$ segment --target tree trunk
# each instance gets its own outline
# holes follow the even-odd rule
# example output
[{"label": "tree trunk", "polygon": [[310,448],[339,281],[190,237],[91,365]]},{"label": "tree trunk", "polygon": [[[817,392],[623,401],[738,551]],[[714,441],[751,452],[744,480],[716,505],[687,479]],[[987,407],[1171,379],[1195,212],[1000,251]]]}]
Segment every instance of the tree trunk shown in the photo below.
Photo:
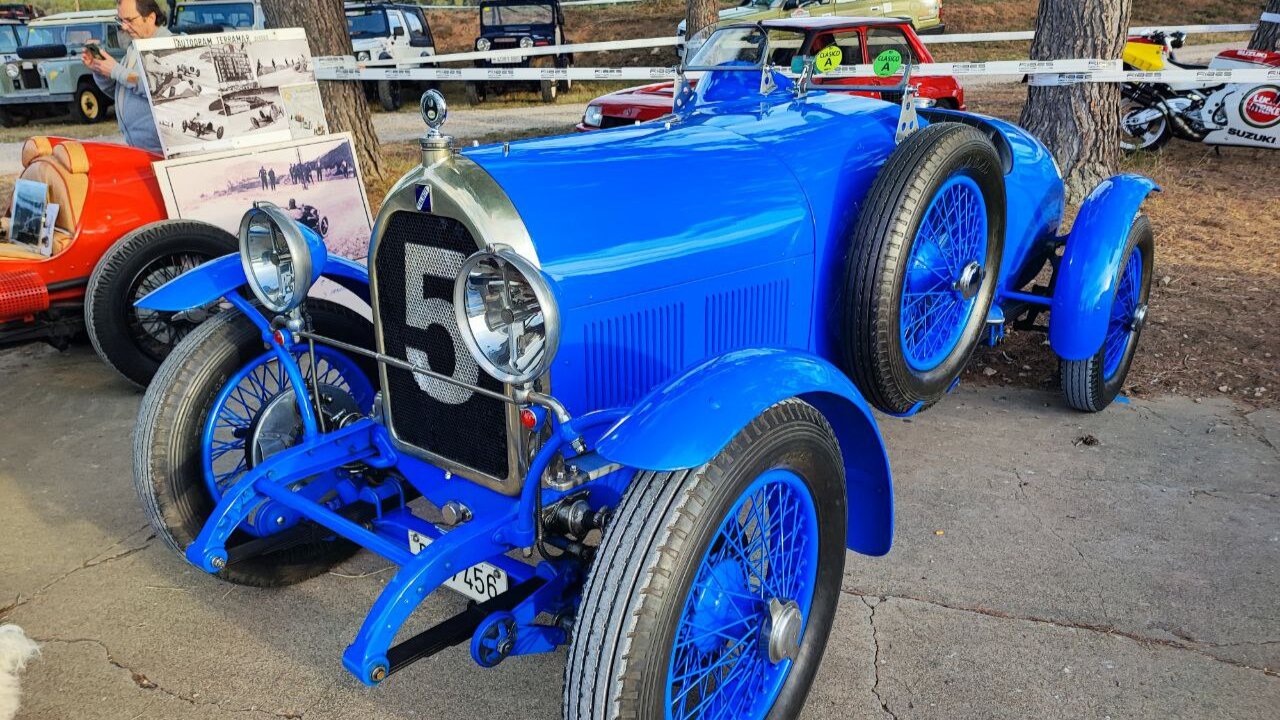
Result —
[{"label": "tree trunk", "polygon": [[[1052,152],[1063,173],[1069,202],[1077,202],[1099,182],[1112,174],[1119,161],[1120,86],[1115,83],[1078,83],[1064,86],[1029,86],[1027,102],[1020,117],[1020,124],[1039,138]],[[1040,0],[1031,56],[1033,60],[1076,59],[1114,59],[1120,57],[1130,17],[1131,0]]]},{"label": "tree trunk", "polygon": [[[714,28],[718,18],[718,5],[716,0],[688,0],[686,19],[686,47],[696,50],[706,38]],[[686,54],[687,58],[692,56]]]},{"label": "tree trunk", "polygon": [[1253,50],[1268,51],[1275,51],[1280,48],[1280,0],[1268,0],[1263,12],[1277,18],[1269,21],[1260,21],[1251,39],[1248,47]]},{"label": "tree trunk", "polygon": [[[306,32],[312,54],[316,56],[349,55],[353,53],[346,23],[343,0],[261,0],[268,28],[302,27]],[[354,81],[318,81],[330,132],[350,131],[353,136],[354,151],[367,180],[383,180],[386,172],[378,149],[379,145],[362,83]]]}]

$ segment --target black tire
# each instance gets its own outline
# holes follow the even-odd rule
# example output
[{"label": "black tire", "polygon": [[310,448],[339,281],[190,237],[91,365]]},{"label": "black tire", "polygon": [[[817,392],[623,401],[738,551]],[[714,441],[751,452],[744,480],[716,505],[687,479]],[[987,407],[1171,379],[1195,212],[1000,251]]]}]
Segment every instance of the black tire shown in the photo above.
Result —
[{"label": "black tire", "polygon": [[[929,407],[942,397],[963,370],[980,338],[997,283],[1002,252],[1006,200],[1000,158],[990,140],[977,129],[958,123],[938,122],[912,134],[897,147],[881,169],[861,206],[849,245],[841,301],[844,321],[838,331],[844,368],[873,406],[887,413],[902,414]],[[924,372],[913,369],[905,359],[900,330],[901,300],[911,252],[924,216],[936,192],[952,175],[966,175],[979,186],[986,206],[988,235],[984,271],[970,315],[953,350],[934,367]]]},{"label": "black tire", "polygon": [[0,108],[0,127],[10,128],[19,127],[27,125],[30,119],[27,115],[5,108]]},{"label": "black tire", "polygon": [[236,236],[207,223],[185,220],[162,220],[135,230],[114,243],[98,262],[86,286],[85,323],[92,345],[100,358],[130,382],[145,387],[169,352],[195,326],[185,322],[171,323],[164,316],[139,311],[132,303],[163,282],[200,263],[238,250]]},{"label": "black tire", "polygon": [[[573,82],[571,78],[566,78],[566,79],[559,81],[559,90],[564,93],[571,91],[573,86]],[[557,63],[557,67],[568,70],[573,68],[571,61],[565,60]]]},{"label": "black tire", "polygon": [[379,102],[383,110],[389,112],[394,112],[399,110],[402,104],[402,96],[400,87],[398,82],[389,80],[381,80],[377,82],[377,91]]},{"label": "black tire", "polygon": [[541,98],[544,103],[553,103],[556,99],[558,95],[558,91],[559,81],[553,80],[542,80],[540,83],[540,92]]},{"label": "black tire", "polygon": [[475,106],[481,104],[484,100],[484,93],[477,83],[473,82],[465,82],[465,97],[466,101],[469,106]]},{"label": "black tire", "polygon": [[839,593],[844,564],[847,516],[844,474],[839,448],[824,417],[813,407],[796,399],[770,407],[745,428],[710,463],[690,471],[640,473],[634,478],[604,533],[599,552],[586,581],[564,673],[564,717],[570,720],[662,717],[669,659],[680,615],[702,558],[726,513],[752,480],[767,469],[787,467],[803,478],[817,504],[819,542],[817,580],[806,632],[798,656],[768,717],[791,718],[800,712],[825,648]]},{"label": "black tire", "polygon": [[93,124],[101,121],[106,115],[108,100],[91,81],[81,83],[78,87],[71,105],[71,113],[75,121],[86,124]]},{"label": "black tire", "polygon": [[[155,532],[165,544],[180,555],[197,536],[213,507],[201,469],[201,430],[216,395],[230,375],[264,351],[260,333],[253,323],[238,312],[225,312],[200,325],[178,345],[160,369],[143,399],[133,437],[135,489]],[[216,574],[231,583],[260,587],[273,587],[296,583],[316,576],[355,553],[358,547],[342,539],[302,545],[230,565]],[[327,301],[309,300],[307,306],[318,332],[346,342],[372,348],[373,327],[356,312]],[[358,363],[372,379],[376,370],[361,359]]]},{"label": "black tire", "polygon": [[220,126],[216,130],[216,138],[220,140],[224,135],[224,127]]},{"label": "black tire", "polygon": [[[1085,360],[1071,361],[1059,360],[1059,370],[1061,385],[1067,404],[1074,409],[1086,412],[1098,412],[1110,405],[1120,392],[1131,366],[1143,325],[1139,324],[1131,333],[1131,338],[1116,370],[1110,379],[1105,378],[1105,345],[1092,357]],[[1140,252],[1143,263],[1140,290],[1140,302],[1144,307],[1149,299],[1151,283],[1154,269],[1154,238],[1149,219],[1144,215],[1138,215],[1131,226],[1124,254],[1125,261],[1118,271],[1113,287],[1119,287],[1119,277],[1133,252]]]}]

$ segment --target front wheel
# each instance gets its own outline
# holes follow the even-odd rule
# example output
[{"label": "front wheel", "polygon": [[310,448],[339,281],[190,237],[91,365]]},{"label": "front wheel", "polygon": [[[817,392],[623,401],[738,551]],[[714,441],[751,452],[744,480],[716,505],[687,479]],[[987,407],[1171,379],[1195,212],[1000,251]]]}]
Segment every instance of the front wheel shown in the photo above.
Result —
[{"label": "front wheel", "polygon": [[465,97],[466,101],[469,106],[475,106],[481,104],[485,98],[484,92],[478,84],[474,82],[465,82]]},{"label": "front wheel", "polygon": [[829,636],[843,572],[847,518],[843,463],[830,426],[815,407],[790,399],[765,410],[707,465],[687,471],[639,473],[632,481],[603,536],[599,553],[586,581],[564,676],[564,714],[570,720],[608,717],[689,719],[795,717],[803,706]]},{"label": "front wheel", "polygon": [[1087,412],[1098,412],[1108,406],[1120,392],[1129,371],[1146,318],[1153,270],[1154,244],[1152,228],[1146,216],[1140,215],[1134,221],[1130,229],[1123,262],[1115,281],[1116,292],[1113,300],[1103,345],[1093,357],[1077,361],[1061,361],[1059,366],[1061,383],[1066,401],[1074,409]]},{"label": "front wheel", "polygon": [[184,220],[163,220],[139,228],[116,242],[100,259],[88,281],[85,304],[86,328],[95,351],[106,363],[132,383],[145,387],[174,346],[204,317],[217,310],[217,306],[186,313],[182,317],[134,306],[138,300],[179,275],[211,259],[238,251],[238,238],[221,229],[203,222]]},{"label": "front wheel", "polygon": [[[295,444],[300,433],[295,394],[275,356],[265,349],[259,329],[239,312],[225,312],[202,324],[179,345],[160,368],[143,399],[133,437],[135,489],[157,535],[180,556],[199,533],[222,493],[248,470],[271,455]],[[371,410],[376,366],[317,343],[314,366],[308,353],[301,353],[298,360],[308,386],[318,386],[323,400],[321,411],[333,427],[354,414],[366,414]],[[217,575],[228,582],[261,587],[286,585],[314,577],[353,554],[357,547],[345,540],[322,540],[289,547],[227,566]],[[356,312],[334,303],[312,299],[306,305],[317,333],[361,347],[372,348],[372,326]],[[298,518],[265,506],[254,514],[256,524],[236,529],[230,544],[291,527]],[[337,469],[300,481],[297,492],[310,494],[316,502],[329,495],[341,471]]]}]

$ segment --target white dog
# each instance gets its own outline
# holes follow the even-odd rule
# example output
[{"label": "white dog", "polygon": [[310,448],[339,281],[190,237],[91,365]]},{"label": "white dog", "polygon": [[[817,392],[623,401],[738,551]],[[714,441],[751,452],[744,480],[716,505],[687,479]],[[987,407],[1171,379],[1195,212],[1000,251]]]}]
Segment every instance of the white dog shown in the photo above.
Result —
[{"label": "white dog", "polygon": [[25,666],[28,661],[38,653],[40,646],[25,635],[20,627],[10,624],[0,625],[0,720],[12,720],[16,714],[19,706],[20,689],[17,675]]}]

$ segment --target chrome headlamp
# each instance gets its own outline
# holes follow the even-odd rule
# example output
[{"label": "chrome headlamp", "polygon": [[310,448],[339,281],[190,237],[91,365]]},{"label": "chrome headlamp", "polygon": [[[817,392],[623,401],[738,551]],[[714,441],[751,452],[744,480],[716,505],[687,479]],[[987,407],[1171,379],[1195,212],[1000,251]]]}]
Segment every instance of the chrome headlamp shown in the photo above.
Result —
[{"label": "chrome headlamp", "polygon": [[499,381],[515,385],[524,385],[541,376],[549,367],[557,351],[560,328],[558,310],[553,294],[543,275],[534,265],[507,246],[496,246],[470,256],[461,267],[454,291],[455,313],[464,341],[479,365]]},{"label": "chrome headlamp", "polygon": [[533,39],[529,36],[525,36],[520,38],[519,43],[520,48],[529,48],[533,47],[534,43]]},{"label": "chrome headlamp", "polygon": [[317,278],[327,256],[322,240],[297,225],[285,211],[272,203],[259,202],[242,217],[239,235],[241,261],[250,289],[267,310],[279,314],[287,313],[298,307]]},{"label": "chrome headlamp", "polygon": [[20,69],[16,64],[10,63],[5,65],[5,70],[6,74],[12,79],[17,79],[20,74]]},{"label": "chrome headlamp", "polygon": [[491,43],[489,39],[481,37],[482,38],[477,39],[475,45],[477,51],[484,52],[488,51],[491,47]]},{"label": "chrome headlamp", "polygon": [[361,62],[370,60],[370,53],[367,51],[360,51],[355,54],[355,57],[358,62]]},{"label": "chrome headlamp", "polygon": [[603,120],[603,108],[599,105],[588,105],[584,113],[583,124],[589,127],[600,127]]}]

